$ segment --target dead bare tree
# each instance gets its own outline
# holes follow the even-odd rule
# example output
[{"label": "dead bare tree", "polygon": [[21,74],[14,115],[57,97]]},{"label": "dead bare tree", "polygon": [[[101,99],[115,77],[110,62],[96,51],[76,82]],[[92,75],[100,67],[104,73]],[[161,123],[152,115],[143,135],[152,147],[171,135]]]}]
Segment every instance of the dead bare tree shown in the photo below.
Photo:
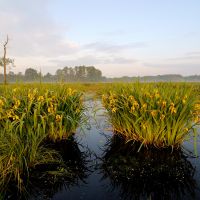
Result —
[{"label": "dead bare tree", "polygon": [[4,69],[4,84],[7,84],[7,65],[11,65],[10,64],[14,67],[14,60],[9,58],[6,58],[7,52],[7,47],[9,40],[8,36],[7,34],[7,38],[3,46],[4,46],[4,53],[3,57],[0,58],[0,67],[3,67]]},{"label": "dead bare tree", "polygon": [[4,53],[3,60],[4,74],[4,84],[7,84],[6,73],[6,69],[7,61],[6,57],[7,49],[7,45],[9,41],[8,35],[7,34],[7,39],[4,44]]}]

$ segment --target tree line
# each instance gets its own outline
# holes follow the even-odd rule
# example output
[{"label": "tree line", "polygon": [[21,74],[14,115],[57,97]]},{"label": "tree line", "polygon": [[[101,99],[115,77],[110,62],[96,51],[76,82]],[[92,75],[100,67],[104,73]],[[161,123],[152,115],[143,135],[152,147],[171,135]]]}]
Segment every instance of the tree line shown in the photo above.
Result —
[{"label": "tree line", "polygon": [[[102,77],[102,72],[94,67],[95,66],[83,66],[67,67],[67,66],[62,69],[58,69],[54,75],[48,72],[47,74],[43,75],[42,72],[32,68],[28,68],[26,69],[24,74],[20,72],[16,74],[14,72],[10,71],[7,75],[7,81],[10,82],[94,82],[103,81],[105,77]],[[0,74],[0,82],[3,82],[4,78],[4,74]]]},{"label": "tree line", "polygon": [[118,81],[129,82],[135,81],[150,82],[172,81],[176,81],[178,82],[182,81],[199,82],[200,80],[200,75],[186,76],[184,77],[180,75],[173,74],[153,76],[133,77],[124,76],[124,77],[111,78],[107,78],[102,76],[102,72],[94,67],[95,66],[75,66],[74,68],[65,66],[63,69],[59,69],[57,70],[55,75],[53,75],[48,72],[48,73],[44,75],[36,70],[32,68],[30,68],[26,69],[24,75],[20,72],[17,74],[11,71],[7,74],[7,67],[10,65],[14,66],[14,60],[9,58],[7,58],[7,47],[9,40],[8,35],[3,45],[4,52],[3,57],[0,57],[0,67],[3,67],[3,74],[0,74],[0,82],[4,82],[4,84],[7,84],[7,82],[33,82],[37,81],[44,82],[102,82],[100,81],[107,82],[120,82]]},{"label": "tree line", "polygon": [[8,34],[5,43],[4,41],[3,48],[4,52],[3,57],[0,57],[0,67],[3,67],[3,74],[0,74],[0,81],[5,83],[6,85],[9,80],[9,82],[24,81],[38,81],[43,82],[41,81],[50,82],[58,81],[67,82],[83,82],[87,81],[88,82],[101,81],[102,79],[102,72],[94,67],[95,66],[77,66],[73,68],[71,67],[67,67],[67,66],[62,69],[57,70],[55,75],[48,73],[47,74],[43,76],[41,72],[37,72],[37,70],[30,68],[26,69],[24,75],[20,72],[17,74],[11,71],[7,74],[7,67],[10,65],[14,65],[14,60],[7,58],[7,46],[9,41]]},{"label": "tree line", "polygon": [[[136,81],[147,82],[166,82],[170,81],[177,82],[199,82],[200,80],[200,75],[184,76],[176,74],[170,74],[153,76],[133,77],[124,76],[124,77],[107,78],[103,76],[101,71],[93,66],[83,66],[67,67],[67,66],[62,69],[58,69],[54,75],[50,73],[49,72],[44,75],[43,76],[42,72],[32,68],[28,68],[26,69],[24,74],[20,72],[16,74],[14,72],[10,71],[7,75],[7,81],[10,82],[132,82]],[[4,82],[4,74],[0,74],[0,82]]]}]

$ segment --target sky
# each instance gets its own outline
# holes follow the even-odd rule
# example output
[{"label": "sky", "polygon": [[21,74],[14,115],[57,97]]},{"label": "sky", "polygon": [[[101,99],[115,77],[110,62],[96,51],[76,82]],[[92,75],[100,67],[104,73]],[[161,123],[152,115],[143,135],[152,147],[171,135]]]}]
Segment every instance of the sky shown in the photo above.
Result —
[{"label": "sky", "polygon": [[94,66],[102,71],[103,75],[109,77],[158,75],[165,74],[174,74],[189,75],[200,74],[200,0],[0,0],[0,57],[3,57],[3,45],[6,39],[6,35],[9,35],[9,40],[7,52],[8,57],[15,60],[15,68],[9,69],[16,73],[20,72],[24,72],[26,68],[31,67],[42,71],[43,74],[49,72],[53,74],[60,68],[67,66],[72,67],[81,65]]}]

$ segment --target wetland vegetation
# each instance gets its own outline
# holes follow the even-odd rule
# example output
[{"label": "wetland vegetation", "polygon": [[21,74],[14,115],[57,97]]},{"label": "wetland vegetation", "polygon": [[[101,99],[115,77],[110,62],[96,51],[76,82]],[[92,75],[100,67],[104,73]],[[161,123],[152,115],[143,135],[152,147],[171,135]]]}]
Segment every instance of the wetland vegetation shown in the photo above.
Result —
[{"label": "wetland vegetation", "polygon": [[167,83],[148,84],[134,83],[136,84],[124,85],[119,85],[114,87],[102,96],[103,104],[107,110],[111,124],[113,125],[113,131],[125,137],[127,142],[140,141],[141,146],[163,148],[171,147],[172,149],[179,148],[189,133],[199,122],[199,114],[200,108],[199,95],[193,91],[197,90],[192,85]]},{"label": "wetland vegetation", "polygon": [[[104,178],[110,178],[112,187],[118,187],[123,194],[124,198],[128,198],[134,190],[136,200],[143,190],[147,190],[145,184],[155,178],[155,183],[146,195],[151,195],[158,183],[162,191],[159,195],[165,194],[167,199],[170,195],[178,195],[171,186],[167,191],[162,177],[164,175],[175,184],[178,191],[182,189],[193,195],[195,184],[193,180],[194,168],[184,155],[182,148],[183,142],[192,137],[195,145],[199,145],[197,139],[198,131],[191,132],[199,125],[200,105],[199,99],[200,93],[200,85],[196,83],[137,83],[92,83],[62,84],[13,84],[0,86],[0,173],[0,185],[2,198],[15,197],[16,195],[20,198],[37,195],[41,195],[53,194],[64,186],[68,187],[86,179],[91,171],[91,166],[87,164],[88,160],[86,152],[82,152],[74,137],[77,133],[77,129],[89,124],[87,113],[88,106],[86,101],[102,101],[104,115],[113,131],[113,138],[99,164],[95,168],[100,170]],[[141,190],[137,189],[129,180],[140,179]],[[91,112],[94,120],[99,109],[94,106]],[[147,172],[148,166],[151,172],[151,177]],[[192,184],[188,187],[188,179]],[[124,190],[128,185],[129,191]],[[144,174],[142,180],[140,174]],[[181,177],[185,177],[182,181]]]}]

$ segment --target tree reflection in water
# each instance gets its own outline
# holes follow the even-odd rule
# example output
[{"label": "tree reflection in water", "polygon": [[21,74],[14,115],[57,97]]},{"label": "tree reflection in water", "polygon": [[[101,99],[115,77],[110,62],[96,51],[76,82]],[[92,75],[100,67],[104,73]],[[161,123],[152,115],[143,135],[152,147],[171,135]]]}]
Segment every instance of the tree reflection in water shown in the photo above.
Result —
[{"label": "tree reflection in water", "polygon": [[70,139],[65,140],[54,143],[48,142],[48,148],[52,148],[59,152],[62,158],[62,162],[49,165],[42,165],[38,166],[33,170],[31,171],[30,175],[30,179],[28,180],[27,189],[26,193],[22,194],[17,194],[13,189],[12,185],[10,189],[13,192],[8,192],[7,198],[12,199],[20,198],[21,199],[27,198],[34,199],[37,197],[37,199],[50,199],[58,192],[63,190],[63,188],[69,189],[74,186],[78,185],[86,180],[89,174],[89,171],[86,166],[88,162],[86,158],[88,157],[89,152],[81,152],[77,143],[72,136]]},{"label": "tree reflection in water", "polygon": [[195,198],[195,193],[196,183],[193,177],[195,172],[195,170],[191,163],[187,160],[187,156],[180,150],[171,152],[171,149],[158,150],[154,148],[150,149],[141,148],[138,153],[138,144],[134,143],[126,143],[122,137],[115,135],[110,141],[108,147],[105,151],[102,161],[101,170],[103,174],[103,179],[109,178],[111,182],[111,186],[112,190],[118,190],[122,199],[170,199],[183,199],[184,196],[188,198]]}]

